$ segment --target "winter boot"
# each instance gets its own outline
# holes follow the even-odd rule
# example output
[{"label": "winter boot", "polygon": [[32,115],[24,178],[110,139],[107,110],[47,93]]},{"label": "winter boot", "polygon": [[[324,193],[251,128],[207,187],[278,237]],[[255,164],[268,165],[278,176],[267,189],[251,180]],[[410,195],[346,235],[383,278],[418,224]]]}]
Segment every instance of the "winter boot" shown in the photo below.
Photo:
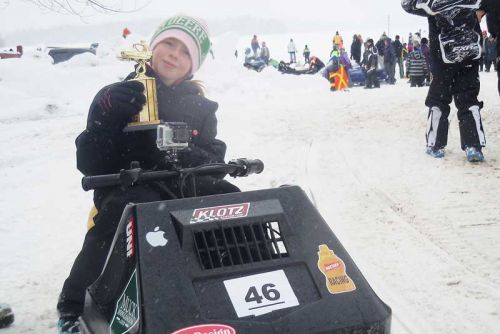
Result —
[{"label": "winter boot", "polygon": [[429,155],[435,158],[443,158],[445,154],[445,152],[444,148],[439,148],[427,147],[426,152]]},{"label": "winter boot", "polygon": [[80,334],[80,323],[77,316],[73,315],[68,315],[70,316],[61,316],[57,324],[58,332],[58,334]]},{"label": "winter boot", "polygon": [[484,156],[482,153],[480,148],[472,147],[466,147],[465,151],[466,157],[469,162],[480,162],[484,160]]},{"label": "winter boot", "polygon": [[14,315],[10,306],[6,304],[0,304],[0,328],[4,328],[10,326],[14,321]]}]

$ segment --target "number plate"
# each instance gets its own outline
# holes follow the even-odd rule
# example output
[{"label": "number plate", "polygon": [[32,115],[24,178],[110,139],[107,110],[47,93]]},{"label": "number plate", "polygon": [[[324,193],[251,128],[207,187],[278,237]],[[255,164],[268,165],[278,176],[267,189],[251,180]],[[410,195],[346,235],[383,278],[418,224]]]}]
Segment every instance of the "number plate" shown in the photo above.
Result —
[{"label": "number plate", "polygon": [[234,308],[239,318],[253,315],[258,316],[277,310],[299,305],[297,298],[283,270],[279,270],[270,272],[223,281]]}]

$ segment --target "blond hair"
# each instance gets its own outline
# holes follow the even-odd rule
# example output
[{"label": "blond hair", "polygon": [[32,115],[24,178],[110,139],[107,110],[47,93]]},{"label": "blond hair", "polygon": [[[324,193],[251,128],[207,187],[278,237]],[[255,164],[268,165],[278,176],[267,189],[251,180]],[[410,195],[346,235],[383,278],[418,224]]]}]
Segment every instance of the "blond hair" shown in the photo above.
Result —
[{"label": "blond hair", "polygon": [[194,88],[198,91],[198,95],[205,96],[206,88],[201,80],[187,80],[185,82]]}]

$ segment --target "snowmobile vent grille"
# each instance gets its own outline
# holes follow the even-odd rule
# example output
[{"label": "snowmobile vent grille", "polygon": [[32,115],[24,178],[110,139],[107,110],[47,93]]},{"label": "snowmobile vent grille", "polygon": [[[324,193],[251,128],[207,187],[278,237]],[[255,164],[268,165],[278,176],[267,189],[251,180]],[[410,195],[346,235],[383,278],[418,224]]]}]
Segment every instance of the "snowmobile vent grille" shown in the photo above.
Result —
[{"label": "snowmobile vent grille", "polygon": [[265,222],[252,223],[244,225],[237,225],[229,227],[218,227],[202,231],[194,232],[194,241],[195,247],[198,257],[203,269],[212,269],[265,261],[289,257],[285,241],[277,221]]}]

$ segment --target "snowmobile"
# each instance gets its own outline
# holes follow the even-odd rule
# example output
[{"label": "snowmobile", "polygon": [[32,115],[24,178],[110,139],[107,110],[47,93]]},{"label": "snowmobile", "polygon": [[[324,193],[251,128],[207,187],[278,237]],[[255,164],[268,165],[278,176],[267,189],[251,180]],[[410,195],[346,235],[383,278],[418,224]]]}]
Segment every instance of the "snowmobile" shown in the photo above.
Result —
[{"label": "snowmobile", "polygon": [[245,60],[243,66],[249,69],[256,70],[254,71],[260,72],[267,66],[266,62],[259,57],[252,55],[252,51],[248,47],[245,51]]},{"label": "snowmobile", "polygon": [[267,66],[265,62],[259,58],[251,57],[247,57],[249,58],[245,58],[245,63],[242,65],[248,69],[256,70],[254,71],[260,72]]},{"label": "snowmobile", "polygon": [[48,47],[49,51],[48,50],[48,54],[53,60],[53,64],[57,64],[61,62],[67,61],[76,55],[86,53],[90,53],[96,55],[96,51],[99,44],[97,43],[93,43],[87,48],[83,48],[61,47]]},{"label": "snowmobile", "polygon": [[[351,82],[354,85],[364,86],[366,81],[366,74],[364,70],[359,66],[354,66],[353,68],[349,70],[349,71]],[[388,76],[385,70],[383,69],[377,69],[377,75],[379,82],[386,82],[388,78]]]},{"label": "snowmobile", "polygon": [[296,75],[309,74],[315,74],[319,72],[325,66],[323,62],[316,57],[313,56],[310,63],[300,67],[292,67],[291,64],[284,61],[280,61],[277,67],[278,71],[284,74],[292,74]]},{"label": "snowmobile", "polygon": [[[138,204],[130,203],[124,211],[100,277],[87,289],[84,311],[80,319],[82,334],[154,334],[159,333],[182,334],[206,334],[349,333],[390,333],[391,309],[379,299],[340,242],[301,189],[297,186],[283,186],[278,188],[207,196],[183,198]],[[84,177],[82,183],[84,190],[113,186],[132,187],[139,183],[176,179],[194,188],[196,176],[229,174],[234,177],[243,177],[262,172],[265,165],[259,160],[237,159],[225,164],[220,163],[161,171],[144,171],[136,164],[118,174]]]},{"label": "snowmobile", "polygon": [[4,328],[10,326],[14,321],[14,314],[11,307],[7,304],[0,304],[0,328]]}]

